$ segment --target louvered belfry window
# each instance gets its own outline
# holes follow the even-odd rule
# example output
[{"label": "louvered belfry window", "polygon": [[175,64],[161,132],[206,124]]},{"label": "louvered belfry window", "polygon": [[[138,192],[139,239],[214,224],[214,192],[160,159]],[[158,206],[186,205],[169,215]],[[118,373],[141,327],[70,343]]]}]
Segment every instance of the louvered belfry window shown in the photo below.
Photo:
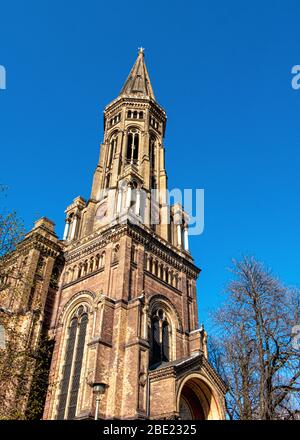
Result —
[{"label": "louvered belfry window", "polygon": [[151,321],[150,342],[150,367],[158,366],[163,362],[168,362],[170,359],[170,348],[169,344],[170,336],[170,329],[165,313],[161,310],[156,310],[152,315]]},{"label": "louvered belfry window", "polygon": [[88,320],[88,316],[85,307],[81,305],[74,313],[69,325],[67,342],[66,344],[65,359],[60,390],[57,416],[56,418],[60,420],[65,419],[72,419],[75,417],[77,404],[83,358]]}]

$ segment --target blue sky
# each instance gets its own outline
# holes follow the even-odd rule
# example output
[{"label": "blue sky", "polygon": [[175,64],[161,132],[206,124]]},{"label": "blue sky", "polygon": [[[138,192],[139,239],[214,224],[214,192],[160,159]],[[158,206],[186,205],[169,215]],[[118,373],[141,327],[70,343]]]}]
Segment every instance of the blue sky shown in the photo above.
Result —
[{"label": "blue sky", "polygon": [[24,1],[2,2],[0,17],[0,62],[7,70],[7,90],[0,90],[0,181],[10,187],[7,206],[15,208],[29,229],[36,218],[44,215],[55,220],[57,233],[62,236],[65,208],[78,194],[88,197],[103,135],[102,111],[106,104],[116,97],[136,57],[139,45],[145,47],[146,61],[157,100],[167,110],[168,122],[165,143],[170,188],[205,188],[205,230],[202,235],[191,238],[191,247],[196,263],[203,269],[198,283],[199,317],[210,326],[209,314],[221,301],[231,259],[249,252],[267,263],[286,284],[299,286],[299,226],[300,92],[291,87],[291,67],[300,63],[299,25],[300,3],[296,1],[168,1],[141,1],[121,2],[53,0]]}]

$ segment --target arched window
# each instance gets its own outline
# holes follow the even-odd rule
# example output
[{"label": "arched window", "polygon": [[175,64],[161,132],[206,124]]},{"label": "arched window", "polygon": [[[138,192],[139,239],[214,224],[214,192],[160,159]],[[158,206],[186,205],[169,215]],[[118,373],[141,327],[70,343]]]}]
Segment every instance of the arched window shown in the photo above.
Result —
[{"label": "arched window", "polygon": [[165,282],[168,283],[169,283],[169,268],[166,268],[165,273]]},{"label": "arched window", "polygon": [[152,256],[150,256],[149,261],[149,271],[152,272],[153,272],[153,260]]},{"label": "arched window", "polygon": [[112,254],[112,263],[114,263],[118,262],[119,258],[119,249],[120,247],[118,243],[114,248]]},{"label": "arched window", "polygon": [[111,167],[112,161],[116,151],[117,145],[117,143],[118,137],[116,132],[111,138],[108,150],[108,154],[107,165],[108,168]]},{"label": "arched window", "polygon": [[78,276],[77,271],[77,266],[74,266],[73,272],[72,275],[72,281],[76,280],[77,276]]},{"label": "arched window", "polygon": [[159,275],[158,276],[162,279],[163,279],[164,273],[164,268],[162,264],[161,264],[159,268]]},{"label": "arched window", "polygon": [[57,417],[58,420],[67,419],[72,419],[75,417],[78,398],[81,371],[83,358],[88,320],[87,309],[82,305],[80,305],[73,314],[69,324],[64,363],[62,378],[60,389]]},{"label": "arched window", "polygon": [[152,270],[150,269],[151,261],[151,257],[147,254],[145,254],[146,270],[148,271]]},{"label": "arched window", "polygon": [[135,245],[132,245],[131,252],[131,258],[132,262],[136,263],[137,261],[137,250]]},{"label": "arched window", "polygon": [[170,222],[168,226],[168,238],[170,243],[174,244],[174,219],[172,215],[170,215]]},{"label": "arched window", "polygon": [[110,183],[111,178],[111,174],[112,173],[108,172],[105,177],[104,188],[107,189],[109,188],[111,181]]},{"label": "arched window", "polygon": [[154,272],[156,276],[159,276],[159,264],[157,260],[155,262]]},{"label": "arched window", "polygon": [[155,311],[152,315],[151,319],[150,346],[150,362],[149,366],[155,366],[160,364],[163,362],[168,362],[170,359],[170,345],[169,347],[170,331],[169,324],[167,320],[166,316],[163,310],[160,309]]},{"label": "arched window", "polygon": [[161,361],[161,353],[160,332],[160,325],[159,321],[157,317],[153,317],[152,320],[152,326],[151,324],[152,330],[151,353],[150,365],[154,365],[160,363]]},{"label": "arched window", "polygon": [[109,120],[109,125],[110,127],[118,123],[119,122],[120,122],[121,117],[120,113],[118,114]]},{"label": "arched window", "polygon": [[83,275],[86,275],[88,272],[88,260],[86,260],[84,261],[83,270]]},{"label": "arched window", "polygon": [[175,278],[175,288],[178,289],[178,276],[176,273]]},{"label": "arched window", "polygon": [[169,360],[169,326],[167,321],[163,321],[162,326],[162,361],[168,362]]},{"label": "arched window", "polygon": [[96,270],[99,269],[100,261],[100,256],[101,255],[97,254],[95,260],[95,268]]},{"label": "arched window", "polygon": [[152,172],[155,168],[155,138],[152,136],[151,135],[149,142],[149,150],[150,162],[151,170]]},{"label": "arched window", "polygon": [[105,264],[105,251],[103,251],[100,257],[99,264],[99,268],[104,268]]},{"label": "arched window", "polygon": [[139,135],[138,130],[134,129],[131,129],[128,133],[127,142],[127,146],[126,157],[127,163],[136,163],[138,159],[139,141]]},{"label": "arched window", "polygon": [[46,261],[44,257],[40,255],[40,256],[38,260],[37,269],[37,273],[41,275],[43,275],[44,269],[45,269]]},{"label": "arched window", "polygon": [[89,272],[93,272],[94,268],[94,259],[92,256],[89,263]]}]

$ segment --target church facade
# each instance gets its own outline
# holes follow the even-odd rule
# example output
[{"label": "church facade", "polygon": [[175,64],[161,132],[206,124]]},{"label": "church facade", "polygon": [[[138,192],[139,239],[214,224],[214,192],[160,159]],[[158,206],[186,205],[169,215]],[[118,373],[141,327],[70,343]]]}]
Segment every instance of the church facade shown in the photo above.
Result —
[{"label": "church facade", "polygon": [[[25,337],[27,350],[38,349],[42,336],[52,343],[51,358],[43,411],[43,419],[88,419],[97,416],[104,419],[225,419],[224,398],[227,387],[208,362],[207,336],[203,327],[199,328],[197,315],[196,280],[200,271],[195,264],[188,247],[188,216],[179,203],[169,207],[167,193],[167,176],[165,164],[164,138],[166,126],[166,112],[155,100],[142,48],[119,96],[104,109],[104,138],[95,172],[89,201],[77,196],[66,210],[66,221],[63,240],[59,240],[54,231],[54,224],[47,218],[40,219],[13,253],[5,257],[0,317],[14,323]],[[19,411],[25,415],[34,382],[36,363],[34,359],[26,365],[28,379],[21,399],[17,386],[7,389],[7,403],[15,406],[18,398]],[[97,401],[94,391],[100,383],[104,392]],[[16,280],[15,273],[22,274],[23,280]],[[15,295],[16,283],[20,293]]]}]

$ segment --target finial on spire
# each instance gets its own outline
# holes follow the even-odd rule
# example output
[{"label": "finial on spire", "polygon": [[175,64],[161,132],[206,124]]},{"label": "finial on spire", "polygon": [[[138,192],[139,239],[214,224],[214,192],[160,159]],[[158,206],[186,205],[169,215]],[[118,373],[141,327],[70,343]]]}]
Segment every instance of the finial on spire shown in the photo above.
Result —
[{"label": "finial on spire", "polygon": [[144,50],[146,50],[142,47],[137,48],[139,49],[139,55],[140,53],[144,54]]}]

